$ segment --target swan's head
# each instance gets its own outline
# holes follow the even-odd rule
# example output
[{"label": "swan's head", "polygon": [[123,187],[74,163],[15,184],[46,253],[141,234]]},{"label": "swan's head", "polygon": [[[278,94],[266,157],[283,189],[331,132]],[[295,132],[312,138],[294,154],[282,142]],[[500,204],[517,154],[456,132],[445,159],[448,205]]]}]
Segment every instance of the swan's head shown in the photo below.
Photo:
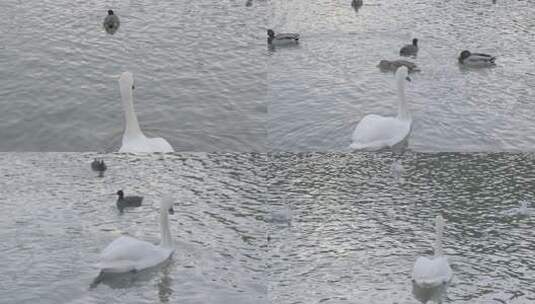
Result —
[{"label": "swan's head", "polygon": [[123,87],[127,88],[130,87],[133,89],[135,89],[134,82],[133,74],[132,73],[127,71],[122,73],[119,79],[120,86]]},{"label": "swan's head", "polygon": [[108,10],[108,15],[114,15],[114,14],[113,10]]},{"label": "swan's head", "polygon": [[461,52],[459,59],[459,61],[461,61],[467,58],[471,55],[470,51],[466,50],[465,50]]},{"label": "swan's head", "polygon": [[268,29],[267,31],[268,37],[273,38],[275,35],[274,31],[272,29]]},{"label": "swan's head", "polygon": [[413,46],[417,46],[418,42],[418,40],[419,39],[415,38],[412,40],[412,44]]},{"label": "swan's head", "polygon": [[166,197],[164,197],[161,203],[161,207],[162,212],[166,210],[170,213],[168,214],[174,214],[174,210],[173,208],[174,204],[174,200],[172,197],[168,196]]},{"label": "swan's head", "polygon": [[411,81],[411,79],[408,75],[408,68],[405,66],[401,66],[397,69],[396,74],[396,80],[397,78],[398,82],[403,83],[404,80]]}]

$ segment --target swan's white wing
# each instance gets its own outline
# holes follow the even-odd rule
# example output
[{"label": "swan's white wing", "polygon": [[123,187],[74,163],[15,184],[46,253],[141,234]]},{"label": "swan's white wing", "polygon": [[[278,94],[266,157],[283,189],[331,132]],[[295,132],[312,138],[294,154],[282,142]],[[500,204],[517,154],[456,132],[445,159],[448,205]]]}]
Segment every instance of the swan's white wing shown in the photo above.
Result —
[{"label": "swan's white wing", "polygon": [[161,138],[153,138],[149,139],[151,143],[150,143],[153,149],[152,153],[153,152],[158,152],[165,153],[174,152],[174,150],[172,147],[165,139]]},{"label": "swan's white wing", "polygon": [[373,114],[369,114],[363,118],[356,127],[353,136],[353,143],[351,146],[352,149],[367,150],[377,150],[388,147],[391,147],[400,142],[410,133],[411,124],[412,120],[401,120],[394,117],[385,117]]},{"label": "swan's white wing", "polygon": [[447,257],[443,256],[440,256],[431,258],[423,257],[419,257],[416,262],[414,266],[413,271],[412,278],[417,285],[421,287],[427,288],[431,288],[439,286],[442,284],[449,283],[452,278],[452,271],[447,260]]},{"label": "swan's white wing", "polygon": [[159,152],[163,153],[174,152],[174,150],[170,144],[166,140],[162,138],[148,138],[144,136],[140,136],[133,138],[123,138],[123,143],[119,151],[121,153],[152,153]]},{"label": "swan's white wing", "polygon": [[172,250],[163,248],[128,236],[121,236],[106,247],[101,254],[99,263],[96,266],[100,268],[103,272],[122,272],[137,271],[154,266],[162,262],[168,258],[172,252]]}]

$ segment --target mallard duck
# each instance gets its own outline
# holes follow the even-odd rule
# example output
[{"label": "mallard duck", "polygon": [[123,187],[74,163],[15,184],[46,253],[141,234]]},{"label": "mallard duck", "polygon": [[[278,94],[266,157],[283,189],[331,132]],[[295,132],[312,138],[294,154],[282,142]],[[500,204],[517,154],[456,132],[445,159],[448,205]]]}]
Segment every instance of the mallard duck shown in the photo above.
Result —
[{"label": "mallard duck", "polygon": [[268,37],[267,42],[268,40],[268,44],[277,45],[283,45],[294,44],[298,43],[300,36],[299,34],[295,33],[280,33],[276,35],[272,29],[268,29],[267,31]]},{"label": "mallard duck", "polygon": [[108,10],[108,14],[104,20],[103,25],[106,32],[110,34],[114,34],[118,29],[120,25],[120,22],[118,16],[114,14],[113,10]]},{"label": "mallard duck", "polygon": [[115,193],[119,196],[118,197],[116,204],[117,204],[117,208],[122,212],[123,209],[127,207],[137,207],[141,206],[143,199],[143,197],[139,196],[124,196],[124,191],[120,190]]},{"label": "mallard duck", "polygon": [[418,39],[414,38],[412,41],[412,44],[407,45],[403,46],[400,50],[400,55],[403,56],[409,56],[416,55],[418,51]]},{"label": "mallard duck", "polygon": [[468,66],[477,67],[483,67],[494,66],[495,64],[496,57],[491,56],[491,55],[479,53],[472,53],[467,50],[463,50],[465,51],[462,51],[458,59],[460,64]]},{"label": "mallard duck", "polygon": [[363,4],[363,0],[352,0],[351,6],[356,10],[358,10]]},{"label": "mallard duck", "polygon": [[93,171],[99,172],[99,177],[103,177],[103,173],[107,170],[107,166],[106,165],[102,159],[98,160],[100,159],[95,158],[93,162],[91,163],[91,167]]},{"label": "mallard duck", "polygon": [[377,67],[384,71],[396,71],[399,67],[403,66],[407,67],[409,72],[414,72],[419,71],[416,64],[412,62],[404,60],[395,60],[391,61],[387,60],[381,60]]}]

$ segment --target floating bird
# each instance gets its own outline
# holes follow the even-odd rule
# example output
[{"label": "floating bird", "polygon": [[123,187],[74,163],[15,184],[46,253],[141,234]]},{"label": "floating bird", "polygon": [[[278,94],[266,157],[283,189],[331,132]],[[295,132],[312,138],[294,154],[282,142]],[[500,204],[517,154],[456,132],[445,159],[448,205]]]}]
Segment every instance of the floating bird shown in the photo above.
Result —
[{"label": "floating bird", "polygon": [[245,6],[248,7],[252,6],[253,2],[253,0],[247,0]]},{"label": "floating bird", "polygon": [[105,18],[103,24],[105,31],[110,34],[114,34],[118,29],[120,25],[120,22],[118,16],[114,14],[113,10],[108,10],[108,14]]},{"label": "floating bird", "polygon": [[529,202],[527,201],[520,201],[520,206],[517,208],[513,208],[509,210],[504,211],[503,214],[510,216],[527,216],[532,214],[533,212],[534,211],[527,206],[529,206]]},{"label": "floating bird", "polygon": [[414,265],[412,275],[412,280],[419,288],[435,288],[448,283],[451,281],[453,275],[446,256],[443,255],[442,242],[442,238],[444,226],[444,220],[442,216],[438,215],[435,220],[436,240],[435,239],[434,257],[418,257]]},{"label": "floating bird", "polygon": [[108,170],[106,165],[102,159],[98,160],[100,159],[95,158],[93,162],[91,163],[91,167],[93,171],[99,172],[99,177],[103,177],[104,171]]},{"label": "floating bird", "polygon": [[168,213],[174,214],[172,198],[164,198],[160,205],[160,219],[161,241],[158,246],[148,242],[139,240],[129,236],[122,236],[116,239],[105,248],[102,252],[97,266],[100,270],[99,276],[95,279],[94,283],[98,283],[104,274],[113,273],[117,273],[136,272],[151,267],[156,266],[171,257],[175,250],[173,242],[171,237],[168,220]]},{"label": "floating bird", "polygon": [[378,67],[383,71],[396,71],[399,67],[404,66],[408,68],[408,73],[420,71],[415,63],[409,61],[403,60],[395,60],[391,61],[387,60],[381,60],[379,64],[376,66]]},{"label": "floating bird", "polygon": [[352,0],[351,6],[357,11],[358,11],[363,4],[363,0]]},{"label": "floating bird", "polygon": [[417,54],[418,50],[418,39],[414,38],[412,41],[412,44],[407,45],[403,46],[400,50],[400,55],[403,56],[412,56]]},{"label": "floating bird", "polygon": [[122,145],[119,152],[144,153],[163,152],[161,153],[174,152],[172,147],[164,138],[147,138],[143,133],[140,128],[133,104],[133,98],[134,80],[132,72],[124,72],[120,77],[119,82],[120,86],[121,98],[124,110],[125,118],[125,128],[122,139]]},{"label": "floating bird", "polygon": [[284,45],[297,44],[299,41],[300,35],[296,33],[280,33],[276,35],[275,34],[273,30],[269,29],[267,31],[268,37],[267,42],[268,40],[268,44],[275,45]]},{"label": "floating bird", "polygon": [[352,136],[353,142],[349,147],[354,150],[379,150],[385,148],[390,148],[405,140],[410,133],[412,124],[412,118],[408,109],[407,102],[405,98],[405,81],[410,81],[407,67],[403,66],[397,69],[395,76],[397,83],[399,103],[398,114],[396,117],[386,117],[374,114],[370,114],[364,117],[357,125]]},{"label": "floating bird", "polygon": [[467,50],[463,50],[465,51],[462,51],[458,59],[459,63],[466,66],[475,67],[486,67],[495,66],[495,63],[496,57],[487,54],[477,53],[472,53]]},{"label": "floating bird", "polygon": [[118,190],[120,191],[117,191],[118,198],[116,204],[118,209],[122,212],[124,208],[129,207],[137,207],[141,206],[143,199],[143,197],[139,196],[124,196],[124,192],[122,190]]}]

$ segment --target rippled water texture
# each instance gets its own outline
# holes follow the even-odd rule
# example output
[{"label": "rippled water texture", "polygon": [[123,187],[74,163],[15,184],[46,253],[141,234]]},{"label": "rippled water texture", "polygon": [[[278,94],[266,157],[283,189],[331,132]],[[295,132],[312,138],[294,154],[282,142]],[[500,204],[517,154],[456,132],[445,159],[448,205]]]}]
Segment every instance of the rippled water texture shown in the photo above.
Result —
[{"label": "rippled water texture", "polygon": [[[134,73],[135,81],[134,102],[141,126],[148,136],[163,136],[179,151],[261,151],[266,149],[267,88],[265,56],[266,52],[265,30],[267,6],[266,1],[255,1],[253,6],[247,8],[244,1],[231,0],[167,1],[41,1],[35,2],[8,0],[2,2],[0,13],[0,106],[0,151],[115,151],[119,148],[123,127],[123,118],[118,81],[121,72],[128,70]],[[113,35],[106,34],[101,24],[110,7],[121,19],[120,29]]]},{"label": "rippled water texture", "polygon": [[[0,265],[0,303],[236,303],[266,303],[265,264],[264,260],[266,227],[263,223],[265,183],[265,156],[253,154],[193,154],[140,157],[108,154],[103,156],[109,168],[103,178],[99,178],[88,167],[95,154],[63,154],[50,153],[24,154],[0,153],[1,186],[0,191],[0,250],[1,254]],[[109,279],[92,289],[88,287],[98,272],[92,265],[97,262],[99,254],[112,240],[124,233],[157,244],[160,239],[158,212],[160,197],[169,192],[176,199],[174,215],[170,215],[170,230],[177,249],[169,263],[155,269]],[[116,197],[113,193],[122,188],[126,195],[144,195],[143,206],[119,214],[115,205]]]},{"label": "rippled water texture", "polygon": [[[535,82],[535,35],[535,6],[532,1],[523,0],[473,1],[460,0],[438,1],[396,0],[390,1],[364,0],[364,6],[356,13],[350,5],[351,0],[273,0],[269,26],[277,31],[299,32],[301,36],[300,46],[290,48],[278,48],[271,52],[268,68],[269,90],[269,125],[268,140],[270,149],[277,151],[345,151],[351,142],[351,135],[358,121],[368,114],[394,115],[398,109],[394,78],[391,73],[383,73],[375,66],[383,59],[391,60],[399,58],[399,49],[413,38],[419,38],[420,50],[417,59],[412,59],[423,71],[415,74],[406,91],[414,122],[409,148],[418,151],[533,151],[535,139],[535,126],[533,101]],[[463,49],[489,53],[497,56],[497,67],[490,69],[471,70],[458,67],[457,58]]]},{"label": "rippled water texture", "polygon": [[535,302],[535,216],[508,216],[503,212],[517,207],[520,200],[529,200],[531,210],[535,209],[535,197],[533,190],[535,163],[534,155],[516,154],[409,154],[399,160],[404,171],[398,179],[391,172],[392,158],[390,154],[367,154],[349,155],[317,154],[279,154],[271,156],[269,198],[273,214],[289,209],[290,225],[275,220],[270,228],[269,285],[268,293],[273,303],[363,303],[400,304],[419,303],[412,295],[411,270],[417,256],[431,255],[434,238],[434,216],[442,213],[446,222],[443,245],[454,273],[453,281],[447,292],[446,303],[486,304],[491,303],[511,303],[526,304]]}]

